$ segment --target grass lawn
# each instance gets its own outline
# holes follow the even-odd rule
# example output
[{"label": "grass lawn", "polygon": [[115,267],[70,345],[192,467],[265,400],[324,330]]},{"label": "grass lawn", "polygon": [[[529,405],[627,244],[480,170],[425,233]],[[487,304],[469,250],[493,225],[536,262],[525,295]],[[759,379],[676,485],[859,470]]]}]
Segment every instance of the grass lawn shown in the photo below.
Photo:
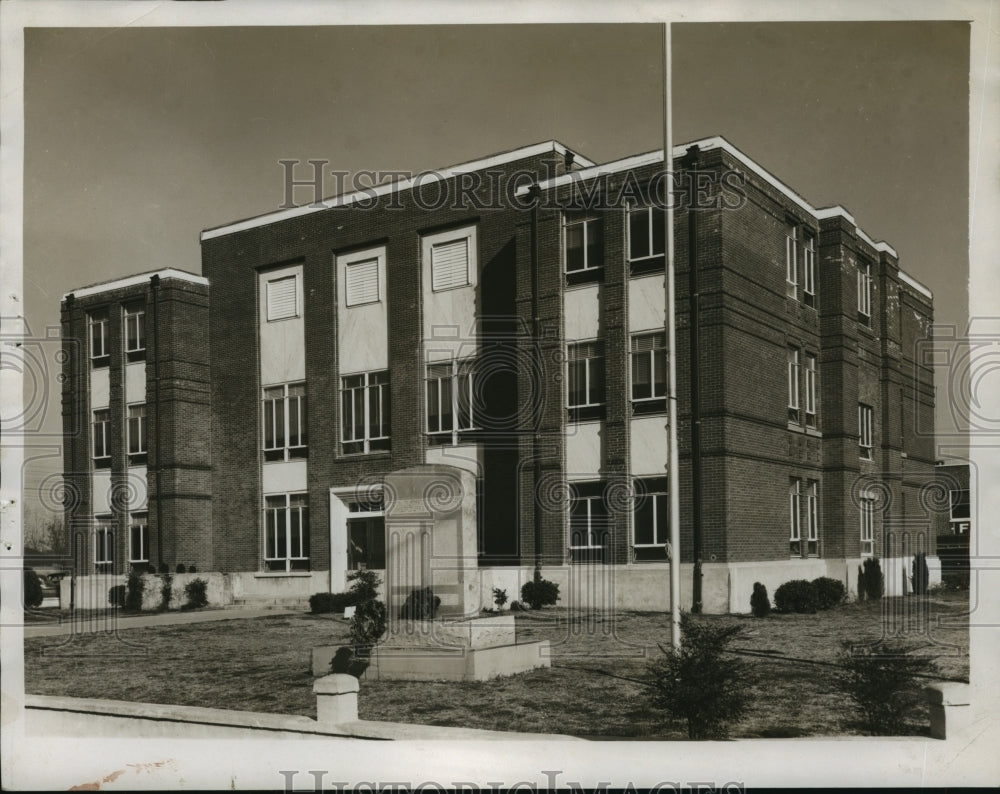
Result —
[{"label": "grass lawn", "polygon": [[[664,726],[662,715],[648,706],[647,661],[660,653],[656,643],[669,644],[669,615],[660,613],[593,613],[552,609],[517,613],[518,640],[550,639],[553,652],[552,668],[485,682],[435,682],[361,681],[359,717],[369,719],[530,732],[553,732],[593,738],[686,739],[684,726]],[[311,647],[346,642],[348,624],[338,617],[302,614],[127,630],[117,636],[93,635],[25,639],[25,689],[30,693],[164,703],[315,716],[310,659]],[[746,636],[734,647],[746,652],[759,676],[753,710],[732,732],[733,737],[776,737],[862,734],[845,699],[835,690],[832,667],[793,661],[833,662],[844,639],[859,643],[893,635],[937,659],[942,677],[968,680],[968,593],[950,592],[927,597],[888,598],[878,602],[848,604],[812,615],[774,615],[762,620],[744,616],[704,616],[699,619],[746,626]],[[927,713],[922,707],[913,716],[908,733],[926,735]]]}]

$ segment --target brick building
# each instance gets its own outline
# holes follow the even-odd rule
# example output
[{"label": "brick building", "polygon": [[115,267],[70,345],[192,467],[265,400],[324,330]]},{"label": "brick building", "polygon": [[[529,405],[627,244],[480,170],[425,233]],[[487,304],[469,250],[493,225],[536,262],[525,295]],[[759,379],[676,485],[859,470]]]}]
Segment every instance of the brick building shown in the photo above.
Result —
[{"label": "brick building", "polygon": [[[933,424],[933,372],[913,354],[930,329],[931,292],[900,270],[894,249],[867,236],[843,207],[817,209],[720,137],[674,150],[675,181],[666,181],[659,151],[599,166],[551,141],[403,182],[340,196],[321,205],[283,210],[202,232],[202,278],[160,275],[159,295],[169,283],[199,296],[201,315],[161,312],[159,355],[146,348],[146,391],[210,365],[211,378],[177,381],[177,392],[198,388],[198,399],[181,399],[160,430],[175,446],[150,472],[173,476],[174,490],[150,487],[149,542],[158,563],[182,562],[240,579],[233,587],[250,597],[301,597],[320,590],[340,591],[351,568],[384,566],[383,477],[418,463],[446,463],[473,471],[478,480],[481,588],[487,605],[494,585],[515,593],[537,564],[576,602],[663,609],[669,608],[664,245],[663,201],[668,190],[678,195],[674,219],[683,604],[690,607],[695,553],[701,560],[701,600],[706,611],[747,611],[752,584],[829,575],[853,585],[860,559],[871,554],[902,569],[915,551],[935,551],[923,495],[933,475]],[[148,277],[78,291],[63,306],[68,340],[108,312],[126,329],[129,288],[157,306]],[[83,373],[66,386],[67,426],[96,427]],[[68,471],[87,471],[89,444],[66,454]],[[111,394],[123,423],[131,398],[117,394],[111,365]],[[93,522],[98,508],[83,498],[73,515]],[[112,459],[111,476],[129,470],[122,452]],[[201,513],[180,510],[189,494]],[[178,370],[183,345],[191,372]],[[904,585],[890,572],[890,593]]]}]

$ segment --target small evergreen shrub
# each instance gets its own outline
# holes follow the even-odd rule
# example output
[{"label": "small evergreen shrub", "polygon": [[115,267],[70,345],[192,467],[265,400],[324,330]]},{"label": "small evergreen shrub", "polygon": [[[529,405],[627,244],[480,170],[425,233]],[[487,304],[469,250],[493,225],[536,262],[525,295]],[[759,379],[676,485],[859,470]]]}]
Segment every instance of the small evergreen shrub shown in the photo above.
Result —
[{"label": "small evergreen shrub", "polygon": [[172,588],[173,576],[166,572],[161,574],[161,585],[160,592],[161,600],[158,608],[160,612],[169,610],[170,604],[172,597]]},{"label": "small evergreen shrub", "polygon": [[873,600],[882,598],[884,579],[878,558],[871,557],[865,559],[859,570],[858,585],[858,597]]},{"label": "small evergreen shrub", "polygon": [[125,606],[126,590],[126,586],[124,584],[112,586],[109,590],[108,597],[109,604],[116,608]]},{"label": "small evergreen shrub", "polygon": [[40,607],[44,598],[40,578],[33,568],[26,566],[23,570],[23,601],[24,607],[29,609]]},{"label": "small evergreen shrub", "polygon": [[817,609],[826,610],[841,603],[844,599],[846,594],[846,589],[843,583],[839,580],[828,577],[818,577],[811,582],[814,589]]},{"label": "small evergreen shrub", "polygon": [[653,692],[652,704],[666,713],[666,719],[673,723],[686,723],[689,739],[696,740],[726,738],[730,723],[740,719],[747,711],[752,697],[753,667],[745,661],[727,653],[728,646],[744,632],[744,626],[723,625],[710,621],[695,621],[686,613],[681,620],[682,640],[680,649],[662,648],[663,656],[651,663],[650,669]]},{"label": "small evergreen shrub", "polygon": [[782,612],[813,613],[817,610],[817,602],[816,591],[811,582],[802,579],[785,582],[776,589],[774,599],[776,609]]},{"label": "small evergreen shrub", "polygon": [[177,574],[184,574],[185,572],[185,567],[182,563],[178,563],[175,570]]},{"label": "small evergreen shrub", "polygon": [[768,616],[771,610],[771,606],[766,586],[756,581],[753,586],[753,591],[750,599],[751,611],[754,617],[762,618]]},{"label": "small evergreen shrub", "polygon": [[925,553],[918,553],[913,559],[911,566],[911,584],[914,593],[920,595],[927,595],[929,587],[929,571]]},{"label": "small evergreen shrub", "polygon": [[189,565],[187,569],[187,573],[193,574],[197,572],[196,566],[194,565]]},{"label": "small evergreen shrub", "polygon": [[312,614],[320,614],[337,612],[342,613],[346,607],[355,605],[354,595],[349,592],[336,593],[320,592],[309,597],[310,610]]},{"label": "small evergreen shrub", "polygon": [[124,606],[127,611],[134,612],[140,612],[142,608],[144,585],[141,571],[139,566],[133,566],[128,575],[125,587],[125,591]]},{"label": "small evergreen shrub", "polygon": [[877,648],[851,648],[849,643],[845,643],[839,661],[838,686],[851,700],[869,734],[883,736],[900,734],[904,731],[906,719],[919,704],[923,687],[918,677],[937,674],[937,666],[932,658],[912,656],[905,645],[888,643]]},{"label": "small evergreen shrub", "polygon": [[157,569],[159,574],[169,574],[169,569],[166,563],[161,562]]},{"label": "small evergreen shrub", "polygon": [[413,589],[400,609],[399,618],[411,620],[433,620],[440,605],[440,598],[435,595],[430,587]]},{"label": "small evergreen shrub", "polygon": [[521,601],[536,610],[548,605],[553,605],[559,601],[558,585],[542,578],[540,568],[535,568],[533,581],[525,583],[521,589]]},{"label": "small evergreen shrub", "polygon": [[501,610],[508,600],[507,590],[494,587],[492,591],[493,599],[495,605],[498,610]]},{"label": "small evergreen shrub", "polygon": [[377,598],[377,588],[380,582],[376,573],[370,570],[354,571],[347,577],[352,584],[348,592],[354,597],[356,609],[349,625],[350,640],[358,658],[369,658],[372,648],[378,641],[386,630],[387,612],[385,604]]},{"label": "small evergreen shrub", "polygon": [[523,611],[523,605],[518,601],[516,600],[511,602],[510,607],[510,611],[514,612],[515,611]]},{"label": "small evergreen shrub", "polygon": [[207,581],[201,578],[197,578],[187,583],[184,588],[186,598],[185,609],[197,609],[205,607],[208,603],[207,596]]}]

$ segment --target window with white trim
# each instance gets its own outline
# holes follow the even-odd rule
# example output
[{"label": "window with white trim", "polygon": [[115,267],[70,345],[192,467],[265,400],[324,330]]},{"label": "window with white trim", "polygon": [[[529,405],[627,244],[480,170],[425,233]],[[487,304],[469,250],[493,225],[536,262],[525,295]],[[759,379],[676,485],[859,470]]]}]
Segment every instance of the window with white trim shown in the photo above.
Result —
[{"label": "window with white trim", "polygon": [[109,409],[93,410],[92,428],[93,452],[93,463],[95,468],[102,469],[111,467],[111,456],[109,439],[110,413]]},{"label": "window with white trim", "polygon": [[809,481],[806,490],[806,508],[807,542],[806,552],[808,556],[818,556],[818,483],[815,481]]},{"label": "window with white trim", "polygon": [[95,517],[94,550],[95,573],[114,573],[115,561],[115,535],[112,515],[100,515]]},{"label": "window with white trim", "polygon": [[805,357],[805,423],[807,427],[813,428],[817,428],[817,359],[815,355],[806,352]]},{"label": "window with white trim", "polygon": [[426,421],[430,444],[457,444],[462,432],[476,429],[475,383],[474,373],[475,359],[454,359],[426,365]]},{"label": "window with white trim", "polygon": [[789,525],[790,533],[789,538],[790,556],[795,557],[801,556],[801,491],[802,481],[797,478],[792,478],[789,487]]},{"label": "window with white trim", "polygon": [[628,239],[629,261],[633,271],[637,268],[655,270],[663,267],[665,246],[665,221],[663,209],[651,206],[630,209],[628,216]]},{"label": "window with white trim", "polygon": [[594,274],[603,267],[603,226],[601,217],[581,211],[567,211],[564,215],[564,265],[568,275],[586,273]]},{"label": "window with white trim", "polygon": [[266,571],[294,571],[309,570],[308,495],[303,493],[265,496],[264,543],[264,566]]},{"label": "window with white trim", "polygon": [[800,351],[796,348],[789,347],[786,351],[787,365],[788,399],[788,421],[797,424],[801,423],[800,404]]},{"label": "window with white trim", "polygon": [[147,421],[145,404],[128,405],[127,412],[127,439],[128,461],[132,466],[146,462],[147,446]]},{"label": "window with white trim", "polygon": [[669,559],[666,551],[669,540],[669,529],[670,511],[666,480],[662,478],[635,482],[632,512],[633,540],[633,556],[635,561],[665,561]]},{"label": "window with white trim", "polygon": [[871,321],[872,264],[863,260],[859,260],[857,267],[857,298],[858,320],[866,325],[870,325]]},{"label": "window with white trim", "polygon": [[654,401],[662,408],[665,404],[664,399],[666,395],[666,355],[665,332],[659,331],[650,333],[634,334],[631,337],[631,398],[635,408],[636,404]]},{"label": "window with white trim", "polygon": [[88,317],[90,348],[90,358],[92,368],[99,368],[108,367],[110,363],[109,338],[109,318],[107,310],[91,312]]},{"label": "window with white trim", "polygon": [[388,370],[341,376],[341,418],[342,454],[355,454],[389,450],[391,429],[390,380]]},{"label": "window with white trim", "polygon": [[294,274],[268,280],[265,285],[267,322],[276,321],[299,317],[299,298],[298,275]]},{"label": "window with white trim", "polygon": [[874,518],[875,496],[870,492],[866,491],[861,494],[859,498],[860,528],[860,552],[862,556],[872,556],[874,552]]},{"label": "window with white trim", "polygon": [[432,290],[436,292],[467,286],[471,283],[470,276],[470,249],[471,239],[468,235],[459,238],[432,244],[430,249],[431,263],[431,278]]},{"label": "window with white trim", "polygon": [[595,409],[599,411],[605,402],[604,355],[604,344],[602,340],[568,343],[567,348],[568,407],[575,418],[594,418],[593,414]]},{"label": "window with white trim", "polygon": [[134,564],[145,564],[149,562],[149,538],[148,515],[144,513],[134,513],[129,516],[129,563]]},{"label": "window with white trim", "polygon": [[858,408],[859,442],[859,457],[866,460],[874,460],[873,443],[873,420],[874,412],[871,406],[859,403]]},{"label": "window with white trim", "polygon": [[798,295],[798,226],[792,223],[786,223],[786,296],[797,299]]},{"label": "window with white trim", "polygon": [[265,461],[279,461],[307,457],[307,405],[305,383],[293,383],[263,388],[263,448]]},{"label": "window with white trim", "polygon": [[804,234],[803,251],[803,291],[802,298],[804,305],[816,307],[816,240],[814,235],[808,232]]},{"label": "window with white trim", "polygon": [[145,308],[141,306],[126,307],[124,316],[125,338],[125,353],[128,361],[144,361],[146,344],[145,337]]},{"label": "window with white trim", "polygon": [[345,263],[345,300],[347,308],[379,302],[382,296],[381,291],[379,258],[376,257]]},{"label": "window with white trim", "polygon": [[593,483],[573,483],[571,489],[569,520],[569,547],[571,562],[605,563],[605,555],[608,543],[609,527],[609,518],[603,493],[605,484],[599,482]]}]

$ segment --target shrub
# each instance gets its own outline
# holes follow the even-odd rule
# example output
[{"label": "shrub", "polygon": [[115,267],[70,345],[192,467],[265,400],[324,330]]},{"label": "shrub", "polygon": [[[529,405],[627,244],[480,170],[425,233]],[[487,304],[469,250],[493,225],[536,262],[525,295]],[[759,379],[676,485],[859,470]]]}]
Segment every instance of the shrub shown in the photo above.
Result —
[{"label": "shrub", "polygon": [[927,595],[929,586],[929,571],[925,553],[918,553],[913,559],[911,566],[911,581],[913,592],[919,595]]},{"label": "shrub", "polygon": [[23,570],[23,602],[25,608],[37,608],[42,604],[43,598],[43,593],[40,578],[33,568],[25,567]]},{"label": "shrub", "polygon": [[559,600],[558,585],[542,578],[540,569],[536,567],[534,574],[533,581],[525,583],[521,589],[521,600],[532,608],[536,610],[548,605],[554,605]]},{"label": "shrub", "polygon": [[905,719],[919,703],[922,687],[916,679],[920,676],[937,674],[936,663],[931,658],[911,656],[907,647],[901,644],[886,644],[877,649],[870,647],[852,649],[849,643],[845,643],[839,661],[840,671],[837,678],[838,687],[852,700],[867,729],[872,735],[897,735],[904,729]]},{"label": "shrub", "polygon": [[186,599],[185,609],[198,609],[207,606],[207,581],[201,578],[197,578],[187,583],[184,588]]},{"label": "shrub", "polygon": [[187,569],[187,573],[193,574],[197,572],[196,566],[194,565],[189,565]]},{"label": "shrub", "polygon": [[354,595],[350,592],[336,593],[321,592],[310,596],[309,600],[311,613],[318,614],[338,612],[342,613],[345,607],[355,605]]},{"label": "shrub", "polygon": [[142,608],[144,585],[141,570],[139,566],[133,566],[128,575],[125,587],[124,607],[127,611],[134,612],[140,612]]},{"label": "shrub", "polygon": [[178,563],[175,570],[177,574],[184,574],[185,572],[185,567],[182,563]]},{"label": "shrub", "polygon": [[858,597],[875,600],[881,598],[883,594],[883,576],[878,558],[871,557],[864,560],[863,565],[859,568],[858,587]]},{"label": "shrub", "polygon": [[161,562],[158,567],[159,574],[169,574],[169,569],[166,563]]},{"label": "shrub", "polygon": [[420,620],[432,620],[435,616],[440,603],[440,598],[434,595],[430,587],[413,589],[399,611],[399,619]]},{"label": "shrub", "polygon": [[493,599],[495,605],[498,610],[502,609],[509,599],[506,590],[494,587],[492,591]]},{"label": "shrub", "polygon": [[112,586],[109,590],[108,597],[109,604],[117,608],[124,606],[126,595],[126,586],[124,584]]},{"label": "shrub", "polygon": [[844,584],[839,580],[828,577],[818,577],[811,582],[812,586],[814,590],[817,608],[821,610],[826,610],[841,603],[844,599],[846,594],[846,589]]},{"label": "shrub", "polygon": [[653,692],[652,705],[665,711],[669,722],[686,722],[689,739],[718,739],[727,737],[729,724],[745,715],[752,697],[753,669],[747,662],[727,654],[728,645],[743,633],[745,627],[719,624],[709,621],[695,621],[685,613],[681,623],[683,638],[680,649],[662,648],[663,656],[650,664]]},{"label": "shrub", "polygon": [[811,582],[802,579],[785,582],[776,589],[774,600],[776,609],[783,612],[812,613],[816,611],[817,607],[816,591]]},{"label": "shrub", "polygon": [[511,602],[510,607],[510,611],[514,612],[515,611],[523,611],[523,605],[518,601],[516,600]]},{"label": "shrub", "polygon": [[753,592],[750,599],[751,611],[754,617],[762,618],[767,616],[771,610],[771,606],[766,586],[756,581],[753,586]]},{"label": "shrub", "polygon": [[173,576],[168,573],[161,573],[161,584],[160,593],[161,599],[158,607],[159,611],[168,611],[172,597],[172,588]]},{"label": "shrub", "polygon": [[386,628],[387,611],[384,603],[377,599],[377,588],[380,582],[376,573],[370,570],[354,571],[347,577],[352,583],[349,593],[355,601],[356,611],[349,624],[350,640],[359,658],[369,657],[372,648],[382,636]]}]

